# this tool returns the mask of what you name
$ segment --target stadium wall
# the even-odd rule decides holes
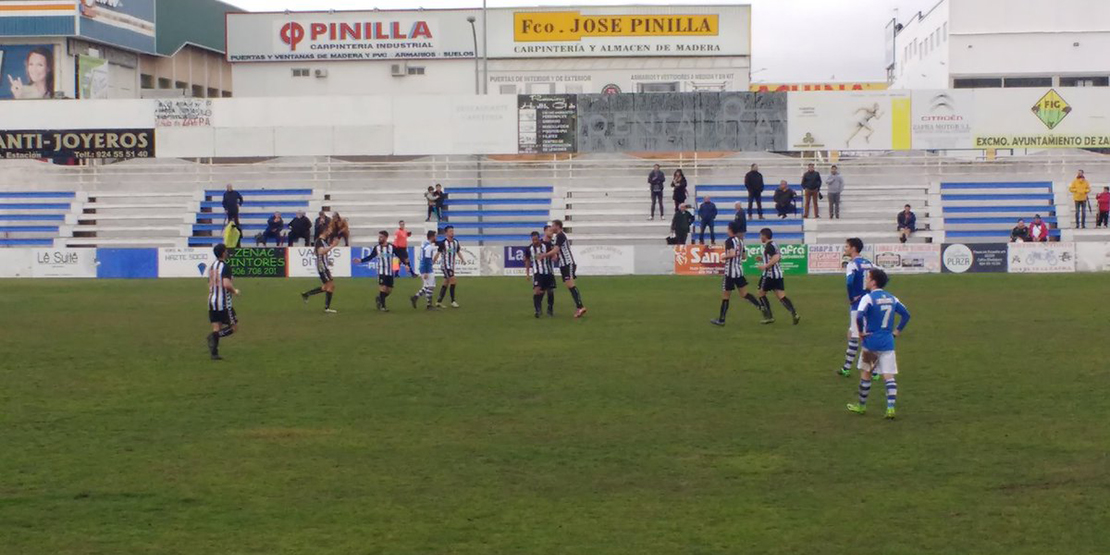
[[[888,244],[868,245],[863,254],[891,273],[903,274],[948,273],[1065,273],[1110,271],[1110,243],[1059,243],[937,244]],[[14,248],[0,250],[0,278],[84,278],[117,279],[202,278],[213,259],[211,248],[118,249]],[[591,245],[575,249],[581,276],[643,275],[720,275],[722,247],[690,245],[677,247],[663,246]],[[238,248],[229,263],[237,277],[316,277],[314,256],[311,248]],[[480,247],[463,245],[463,253],[468,262],[457,269],[458,276],[524,276],[523,247]],[[783,245],[783,269],[789,276],[835,274],[843,272],[842,244]],[[376,278],[376,271],[367,265],[351,264],[351,256],[365,256],[370,246],[336,248],[332,255],[333,273],[336,277]],[[747,274],[758,275],[752,256],[744,267]],[[402,278],[408,275],[396,259],[393,264]],[[747,247],[752,255],[760,248],[755,245]]]

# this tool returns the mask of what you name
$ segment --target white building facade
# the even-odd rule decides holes
[[[1030,0],[941,0],[929,10],[917,14],[896,26],[892,45],[893,62],[888,71],[893,88],[902,89],[1110,86],[1110,58],[1105,53],[1110,50],[1110,3],[1105,0],[1059,0],[1049,3]]]
[[[428,10],[228,14],[227,52],[239,96],[323,96],[365,94],[500,94],[747,91],[750,79],[751,11],[748,5],[707,6],[515,8],[480,10]]]

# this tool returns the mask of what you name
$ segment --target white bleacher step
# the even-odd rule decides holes
[[[184,211],[195,210],[196,203],[153,203],[149,204],[129,203],[116,204],[106,203],[91,203],[84,206],[85,209],[105,210],[138,210],[161,209],[178,209]]]
[[[188,192],[139,192],[94,192],[89,195],[90,198],[101,199],[114,199],[123,198],[127,199],[144,198],[181,198],[198,201],[202,200],[204,195],[202,191]]]
[[[880,232],[806,232],[807,239],[811,237],[817,238],[815,242],[819,244],[830,243],[842,243],[846,238],[853,237],[857,237],[861,239],[866,243],[895,243],[899,242],[899,235],[896,231]],[[939,237],[940,232],[929,230],[921,230],[911,235],[910,242],[928,242],[925,240]]]
[[[379,207],[395,209],[406,209],[411,210],[416,207],[420,207],[426,210],[427,206],[426,202],[418,201],[407,201],[403,200],[395,201],[343,201],[329,200],[321,203],[328,206],[333,210],[340,210],[346,207],[354,208],[375,207]]]
[[[1100,228],[1095,230],[1089,222],[1087,229],[1070,229],[1064,232],[1070,233],[1074,241],[1081,242],[1106,241],[1110,241],[1110,229]]]
[[[179,247],[185,245],[186,239],[174,237],[158,238],[109,238],[93,237],[91,238],[71,238],[59,239],[56,244],[60,242],[63,246],[76,247],[112,246],[129,247]]]
[[[153,213],[131,214],[80,214],[75,216],[77,221],[134,221],[157,220],[165,220],[184,221],[189,223],[196,218],[191,215],[184,215],[181,211],[169,213]]]
[[[144,226],[112,226],[90,225],[80,225],[72,228],[74,232],[83,233],[119,232],[134,233],[161,232],[171,232],[179,234],[186,237],[191,235],[192,231],[191,227],[186,225],[164,226],[156,226],[152,225]]]

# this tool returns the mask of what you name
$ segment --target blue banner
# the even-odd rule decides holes
[[[145,53],[156,53],[155,33],[155,0],[80,0],[79,35],[124,48]]]
[[[375,278],[378,276],[377,267],[377,261],[376,259],[368,263],[360,263],[352,261],[352,278]],[[399,258],[395,257],[392,262],[396,277],[411,277],[407,267],[401,263]],[[374,247],[358,246],[351,246],[351,257],[361,259],[369,255]],[[409,248],[405,249],[408,255],[408,260],[412,261],[414,254],[414,248]]]
[[[152,279],[158,277],[158,249],[153,248],[145,249],[125,249],[97,248],[97,279]]]

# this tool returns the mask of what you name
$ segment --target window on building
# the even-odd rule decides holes
[[[565,86],[565,92],[568,94],[581,94],[585,91],[583,85],[579,84],[569,84]]]
[[[310,77],[310,69],[306,68],[293,68],[292,73],[293,77]]]
[[[948,24],[949,23],[945,22],[942,27],[944,40],[947,41],[948,37]]]
[[[152,75],[145,74],[140,74],[140,79],[141,89],[154,89],[154,79]]]
[[[171,89],[171,81],[166,78],[160,78],[157,80],[159,89]]]
[[[517,94],[517,86],[514,84],[502,84],[499,88],[500,94],[507,95],[513,95]]]
[[[1052,86],[1052,77],[1018,77],[1016,78],[1005,78],[1003,86],[1007,88],[1049,87]]]
[[[188,89],[188,85],[185,82],[181,81],[175,81],[174,86],[173,88],[178,89]]]
[[[232,97],[232,92],[230,91],[221,91],[221,96],[224,98],[228,98]]]
[[[407,68],[407,75],[425,75],[425,66],[416,66],[408,65]]]
[[[1002,88],[1002,79],[998,78],[958,78],[953,80],[953,88],[960,89],[989,88]]]
[[[220,97],[218,89],[214,88],[208,88],[207,91],[207,95],[206,93],[207,98],[216,98]]]
[[[198,85],[193,85],[191,88],[192,97],[197,98],[204,98],[205,92],[205,87]]]
[[[661,83],[637,83],[637,92],[642,93],[658,93],[679,92],[679,82],[663,82]]]
[[[1060,87],[1105,87],[1110,86],[1110,77],[1060,77]]]
[[[555,83],[526,83],[526,94],[551,94],[555,93]]]

